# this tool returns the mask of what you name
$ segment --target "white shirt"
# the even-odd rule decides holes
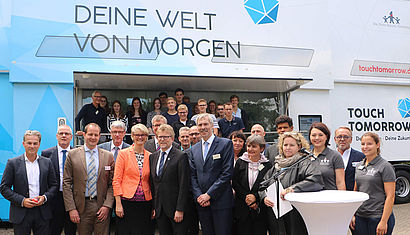
[[[111,152],[114,156],[115,152],[115,147],[116,147],[113,142],[112,140],[110,145],[111,147]],[[122,149],[123,143],[122,141],[121,144],[117,147],[119,148],[118,151]]]
[[[344,151],[342,155],[342,157],[344,164],[344,165],[345,170],[348,164],[349,159],[351,151],[351,146],[350,148]]]
[[[93,154],[93,156],[95,159],[96,173],[98,178],[99,161],[98,149],[96,146],[93,150],[92,148]],[[85,155],[87,171],[88,173],[88,168],[91,158],[91,153],[88,151],[90,150],[85,144],[84,147],[85,151]],[[88,181],[87,179],[85,195],[87,197],[89,196],[88,191],[89,186],[88,185]],[[97,192],[98,194],[98,191]]]
[[[159,167],[161,159],[162,153],[164,151],[160,150],[159,158],[157,163],[156,170],[158,176],[159,171]],[[171,147],[166,150],[165,153],[166,153],[164,157],[165,157],[164,162],[164,166],[166,161],[167,161],[169,153],[172,147],[172,144]]]
[[[208,154],[209,152],[209,151],[213,142],[215,138],[215,136],[213,133],[210,138],[206,141],[204,141],[204,139],[201,140],[202,148],[202,152],[204,155],[205,147],[205,142],[209,142],[208,143]]]
[[[39,196],[40,192],[40,171],[38,161],[39,156],[37,155],[36,159],[32,162],[27,158],[26,154],[24,154],[27,177],[29,190],[29,197],[32,198]]]
[[[65,149],[64,149],[58,145],[57,144],[58,153],[58,157],[59,171],[60,183],[59,190],[62,191],[63,175],[64,166],[63,163],[63,152],[61,151],[65,150],[67,151],[66,154],[66,158],[68,154],[68,151],[70,151],[70,146],[69,146]]]

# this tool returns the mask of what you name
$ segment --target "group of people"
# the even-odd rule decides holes
[[[177,136],[179,129],[174,126],[178,126],[182,123],[189,122],[188,128],[193,125],[198,115],[203,113],[207,113],[211,114],[214,121],[215,134],[224,137],[228,137],[231,132],[237,130],[245,130],[248,126],[248,116],[245,110],[239,108],[239,97],[236,95],[232,95],[229,102],[222,104],[218,104],[213,100],[208,102],[204,99],[199,99],[195,105],[191,104],[189,97],[185,96],[183,88],[177,88],[174,93],[174,97],[168,97],[167,92],[160,92],[158,97],[153,99],[152,106],[152,111],[148,112],[143,109],[141,100],[138,96],[133,98],[130,106],[125,111],[122,107],[121,101],[115,99],[111,104],[111,108],[107,96],[102,96],[100,91],[94,91],[92,94],[92,103],[83,106],[75,118],[76,130],[76,135],[82,135],[84,127],[90,123],[97,123],[101,128],[103,133],[109,133],[112,122],[117,121],[123,121],[127,128],[127,133],[129,133],[133,125],[140,124],[144,124],[152,135],[152,118],[156,115],[163,115],[167,120],[168,124],[173,126]],[[126,142],[131,143],[131,139],[127,137]]]
[[[392,166],[380,156],[380,140],[376,133],[365,133],[361,138],[362,153],[351,148],[352,132],[348,127],[340,127],[335,132],[336,151],[329,148],[331,132],[324,123],[313,123],[308,132],[308,141],[298,132],[294,131],[292,118],[282,115],[276,119],[275,124],[279,137],[277,144],[268,145],[264,140],[265,132],[261,124],[252,125],[250,137],[244,136],[242,129],[233,131],[226,138],[217,136],[221,133],[215,130],[215,116],[204,112],[194,116],[192,127],[187,126],[188,120],[180,123],[177,134],[175,125],[169,125],[166,117],[158,113],[151,118],[153,138],[148,140],[150,129],[141,122],[130,127],[120,120],[113,121],[109,126],[111,141],[99,144],[102,128],[95,122],[88,123],[83,129],[84,145],[74,148],[69,145],[73,135],[71,128],[66,125],[59,126],[56,134],[57,145],[38,154],[42,135],[37,131],[27,131],[23,137],[24,154],[8,160],[0,185],[0,192],[10,203],[10,221],[14,226],[15,234],[30,234],[31,229],[36,234],[61,234],[63,228],[66,235],[75,234],[76,229],[80,235],[97,234],[109,234],[110,220],[115,213],[116,234],[154,234],[155,222],[161,235],[174,234],[198,234],[200,224],[203,235],[256,234],[307,234],[307,229],[301,216],[295,208],[277,220],[271,208],[276,205],[262,188],[280,172],[279,180],[285,189],[279,194],[284,201],[286,193],[328,190],[354,190],[368,193],[370,197],[356,212],[350,225],[353,234],[391,234],[394,226],[393,206],[395,185],[395,174]],[[124,142],[127,129],[131,134],[131,145]],[[302,148],[311,149],[311,155],[301,152]]]

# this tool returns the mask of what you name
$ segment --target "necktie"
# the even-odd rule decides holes
[[[88,169],[87,173],[88,177],[88,191],[89,197],[95,197],[97,192],[95,191],[97,190],[96,185],[97,179],[96,168],[96,164],[94,156],[93,157],[94,151],[90,150],[89,149],[90,156],[90,160],[88,165]]]
[[[66,160],[66,156],[67,150],[62,150],[63,155],[62,158],[62,170],[64,171],[65,162]]]
[[[204,145],[203,158],[205,162],[208,153],[209,147],[209,143],[208,142],[204,142]]]
[[[158,174],[157,174],[159,177],[162,173],[163,167],[164,165],[166,152],[162,152],[161,155],[159,166]]]
[[[120,147],[116,146],[113,148],[115,149],[114,156],[114,160],[115,162],[118,154],[119,148]]]

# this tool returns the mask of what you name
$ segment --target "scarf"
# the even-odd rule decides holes
[[[284,157],[283,155],[279,155],[276,157],[275,158],[275,169],[278,170],[282,170],[280,169],[288,167],[294,163],[302,157],[299,153],[296,153],[296,154],[289,158]]]

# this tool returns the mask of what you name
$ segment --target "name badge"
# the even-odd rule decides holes
[[[111,166],[105,166],[105,170],[107,171],[111,170]]]
[[[216,154],[212,156],[214,160],[219,159],[221,158],[220,154]]]
[[[355,168],[359,162],[352,162],[352,167],[354,167]]]
[[[259,165],[258,170],[261,171],[264,169],[264,165]]]

